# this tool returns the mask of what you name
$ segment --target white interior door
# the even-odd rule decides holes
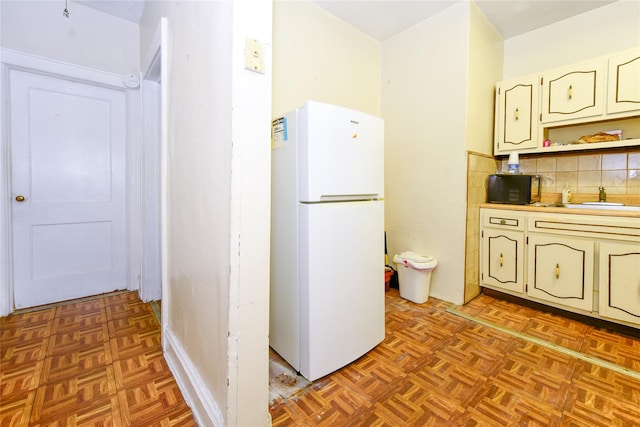
[[[126,287],[125,166],[126,123],[125,116],[125,94],[120,91],[48,76],[13,70],[9,74],[10,100],[10,129],[12,204],[12,248],[14,301],[16,309],[107,292]]]

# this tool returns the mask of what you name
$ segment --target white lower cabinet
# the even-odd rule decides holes
[[[524,289],[524,226],[525,220],[523,215],[499,211],[488,212],[482,219],[483,223],[481,259],[482,267],[481,283],[499,288],[522,293]]]
[[[640,325],[640,243],[608,243],[600,243],[599,254],[599,312],[603,317],[632,323]]]
[[[591,311],[593,307],[593,276],[594,242],[589,240],[583,240],[534,234],[530,234],[528,242],[528,263],[529,269],[527,281],[527,294],[532,297],[583,310]]]
[[[524,266],[524,233],[502,230],[487,229],[485,233],[483,253],[484,256],[482,261],[484,268],[484,273],[482,277],[483,283],[497,287],[514,291],[522,292],[524,288],[523,274]]]
[[[603,215],[577,215],[569,213],[542,213],[535,210],[481,208],[480,277],[481,286],[559,308],[640,328],[640,218]]]

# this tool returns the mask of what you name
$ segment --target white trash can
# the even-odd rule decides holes
[[[400,296],[416,303],[423,303],[428,301],[430,288],[431,273],[437,265],[437,260],[431,256],[425,256],[409,251],[394,256],[393,260],[397,265]]]

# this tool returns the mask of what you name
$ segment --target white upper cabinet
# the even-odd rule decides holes
[[[621,147],[640,146],[640,47],[621,52],[614,53],[588,61],[496,83],[496,92],[494,134],[494,155],[506,155],[516,150],[522,153],[541,153]]]
[[[608,83],[607,106],[607,114],[640,110],[640,50],[632,50],[611,57],[608,62]]]
[[[526,77],[498,83],[496,94],[496,129],[495,152],[502,152],[521,149],[536,148],[538,144],[537,138],[538,124],[538,109],[539,95],[537,74]]]
[[[544,72],[542,79],[542,107],[541,122],[544,123],[568,120],[602,115],[604,111],[604,61],[600,60],[592,62],[584,63],[565,68]]]

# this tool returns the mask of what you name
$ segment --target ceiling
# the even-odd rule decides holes
[[[144,9],[145,0],[72,0],[68,0],[68,8],[71,16],[73,13],[73,3],[78,3],[106,13],[135,23],[139,23]],[[152,0],[147,0],[145,1],[154,1]]]
[[[459,2],[467,0],[310,0],[315,4],[354,27],[380,41],[384,40],[430,17]],[[479,7],[505,39],[545,26],[616,1],[618,0],[475,0]],[[144,8],[145,0],[69,0],[107,13],[134,22],[139,22]]]
[[[459,2],[468,0],[387,0],[383,1],[369,0],[311,0],[316,4],[341,19],[376,39],[382,41],[430,17]],[[551,24],[572,16],[615,2],[615,0],[474,0],[479,7],[505,39]]]

